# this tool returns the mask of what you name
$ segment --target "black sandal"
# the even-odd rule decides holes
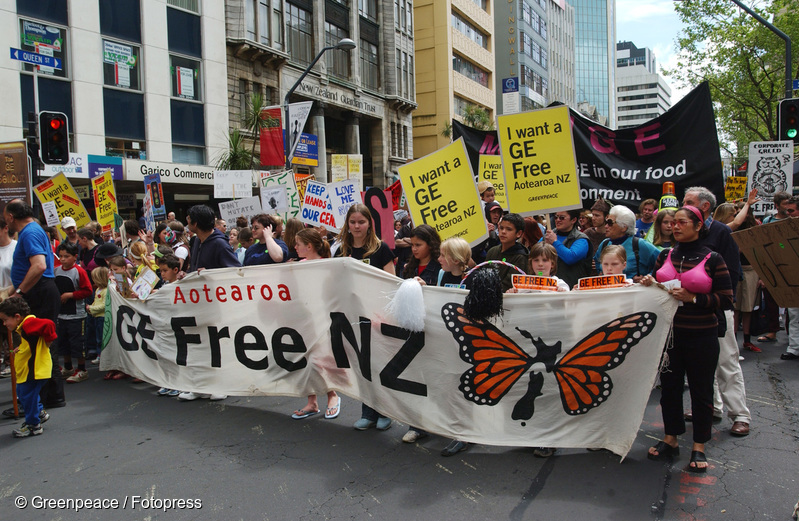
[[[663,441],[659,441],[656,445],[652,447],[658,454],[654,454],[649,451],[647,455],[648,459],[655,461],[659,461],[675,456],[679,455],[679,446],[672,446]]]
[[[700,467],[696,465],[700,462],[708,463],[704,452],[694,450],[691,454],[690,462],[687,468],[688,471],[694,473],[706,473],[708,466]],[[695,466],[690,466],[692,462]]]

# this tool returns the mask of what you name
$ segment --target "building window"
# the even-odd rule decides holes
[[[457,55],[453,55],[453,71],[457,72],[463,75],[485,87],[488,87],[489,79],[489,73],[486,71],[473,64],[467,60]]]
[[[287,36],[288,50],[294,62],[307,65],[311,62],[313,53],[313,30],[312,17],[311,13],[288,2],[287,20],[288,32]]]
[[[473,0],[471,1],[485,11],[487,10],[487,0]]]
[[[106,138],[106,148],[105,155],[115,157],[121,157],[129,159],[137,159],[146,160],[146,142],[113,138]]]
[[[349,76],[350,64],[350,55],[349,51],[335,50],[328,55],[329,65],[329,74],[346,80]],[[325,26],[326,46],[336,46],[341,39],[349,37],[348,31],[329,22],[325,22]]]
[[[359,0],[359,11],[360,15],[374,22],[377,22],[377,0]]]
[[[199,0],[167,0],[167,4],[171,6],[179,8],[198,14],[200,14],[199,9]]]
[[[457,14],[453,12],[451,16],[451,23],[454,28],[485,49],[488,49],[488,35],[483,32]]]
[[[391,156],[397,157],[397,124],[391,121],[390,126],[390,150]]]
[[[408,59],[409,63],[408,66],[409,84],[409,88],[408,99],[413,100],[415,97],[415,88],[413,56],[409,55]]]
[[[204,147],[200,147],[181,145],[172,145],[172,162],[177,163],[203,165],[205,164],[205,151]]]
[[[362,39],[360,42],[360,63],[363,86],[376,91],[379,87],[379,73],[378,50],[377,46]]]
[[[135,90],[141,90],[140,77],[140,51],[139,47],[103,39],[103,63],[104,85]]]
[[[198,61],[174,55],[170,55],[170,70],[172,89],[172,96],[190,100],[199,101],[202,99],[200,89],[200,62]]]
[[[408,127],[404,125],[402,127],[402,144],[401,157],[407,158],[409,154],[408,153]]]
[[[274,47],[280,49],[282,48],[282,4],[281,0],[246,0],[245,10],[247,39],[265,45]]]
[[[67,47],[68,49],[67,29],[51,25],[20,19],[20,49],[56,58],[61,61],[61,69],[56,69],[49,67],[40,66],[38,72],[40,74],[62,78],[68,78]],[[33,72],[32,64],[22,63],[22,70],[26,72]]]

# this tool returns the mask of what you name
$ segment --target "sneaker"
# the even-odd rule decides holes
[[[50,416],[48,412],[44,409],[43,408],[39,414],[40,423],[42,423],[42,424],[50,419]]]
[[[227,399],[227,395],[221,394],[212,394],[207,397],[212,401],[219,401]]]
[[[181,393],[181,391],[174,389],[170,390],[169,389],[168,396],[171,397],[178,397]]]
[[[744,342],[743,344],[743,348],[749,351],[757,353],[759,353],[763,351],[761,349],[750,342]]]
[[[40,424],[32,426],[25,424],[22,425],[21,428],[12,432],[12,436],[16,438],[20,438],[34,436],[39,435],[43,433],[43,429],[41,423]]]
[[[168,396],[169,394],[172,390],[164,387],[162,387],[157,391],[157,395],[160,396]]]
[[[457,440],[452,440],[440,453],[442,457],[450,457],[460,452],[468,449],[472,445],[469,443]]]
[[[361,418],[355,422],[353,426],[356,430],[364,431],[371,428],[376,426],[376,422],[365,418]]]
[[[76,369],[72,368],[69,369],[65,368],[61,368],[61,375],[64,377],[69,377],[73,375],[76,371]]]
[[[91,364],[95,365],[99,365],[100,361],[100,358],[98,357],[92,360],[91,359]]]
[[[392,420],[390,418],[386,417],[379,417],[376,423],[376,428],[381,431],[384,431],[390,428],[392,424]]]
[[[76,370],[73,375],[67,378],[66,381],[68,383],[78,383],[87,380],[89,376],[87,370]]]
[[[11,371],[10,366],[4,365],[0,371],[0,378],[7,378],[11,376]]]
[[[556,450],[555,448],[547,447],[538,447],[533,450],[533,455],[540,458],[546,458],[550,457],[555,454]]]
[[[413,429],[409,429],[402,438],[403,443],[414,443],[427,435],[425,434]]]
[[[198,398],[207,399],[211,396],[207,394],[188,392],[182,392],[178,394],[178,399],[182,401],[192,401],[198,399]]]

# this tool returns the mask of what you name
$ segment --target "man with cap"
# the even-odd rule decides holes
[[[66,241],[79,247],[80,247],[78,238],[76,220],[75,222],[74,218],[68,216],[63,218],[60,224],[62,229],[66,235]]]
[[[491,182],[484,180],[478,182],[477,186],[483,208],[485,208],[485,205],[490,202],[494,202],[495,198],[495,190],[493,185]]]
[[[32,314],[39,318],[45,318],[56,322],[60,306],[60,292],[55,283],[53,256],[49,238],[43,228],[35,221],[33,208],[22,200],[14,199],[7,204],[3,211],[3,216],[8,226],[9,233],[18,233],[18,242],[13,257],[11,277],[15,291],[11,298],[24,298],[30,307]],[[43,405],[47,409],[65,406],[64,381],[54,356],[51,377],[41,390],[40,394]],[[4,411],[4,415],[13,416],[13,409]],[[76,232],[74,219],[64,218],[72,221],[73,232]]]

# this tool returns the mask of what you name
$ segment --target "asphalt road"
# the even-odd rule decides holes
[[[43,435],[28,439],[13,439],[10,432],[24,420],[0,420],[0,520],[46,519],[51,520],[190,520],[194,519],[255,520],[319,519],[561,520],[788,520],[799,495],[797,470],[799,362],[778,360],[788,340],[783,331],[775,344],[763,344],[763,354],[745,353],[744,369],[749,405],[753,414],[752,432],[746,439],[729,436],[730,419],[716,425],[707,453],[711,466],[706,476],[684,472],[690,452],[690,431],[680,439],[681,456],[670,464],[647,461],[646,450],[662,435],[658,390],[653,391],[636,443],[624,462],[608,452],[563,449],[550,459],[534,458],[530,448],[477,446],[448,459],[438,454],[448,441],[433,435],[412,445],[400,442],[406,428],[396,422],[387,432],[352,430],[352,424],[359,416],[360,404],[344,396],[341,417],[326,421],[321,414],[298,422],[288,415],[305,403],[303,397],[232,397],[220,402],[184,402],[156,396],[154,386],[126,381],[103,381],[95,368],[89,381],[67,386],[68,407],[52,410]],[[77,510],[74,504],[58,505],[55,500],[105,500],[105,508]],[[10,379],[0,381],[0,408],[11,406]]]

